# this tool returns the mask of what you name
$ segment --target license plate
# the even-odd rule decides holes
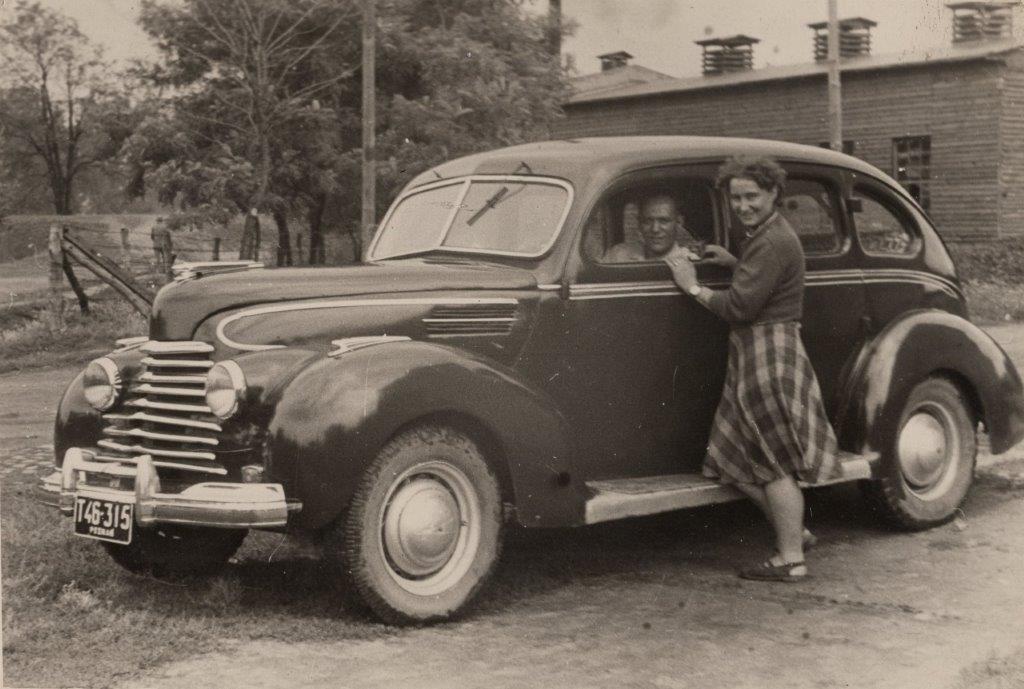
[[[87,497],[76,497],[74,517],[74,531],[76,535],[116,543],[127,544],[131,542],[134,504]]]

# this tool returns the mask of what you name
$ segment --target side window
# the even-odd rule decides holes
[[[582,245],[582,253],[588,260],[605,264],[622,264],[656,262],[674,246],[681,246],[700,254],[704,245],[714,241],[715,233],[714,189],[710,181],[698,178],[676,178],[638,184],[612,192],[590,216],[585,229]]]
[[[914,254],[917,248],[916,236],[909,226],[909,220],[904,219],[879,200],[876,195],[861,189],[856,189],[855,193],[860,197],[862,210],[854,214],[856,231],[862,248],[867,254],[890,256],[902,256]]]
[[[844,245],[839,229],[836,194],[827,185],[819,181],[807,179],[791,179],[786,182],[786,192],[779,210],[794,229],[800,239],[806,255],[818,255],[839,253]]]

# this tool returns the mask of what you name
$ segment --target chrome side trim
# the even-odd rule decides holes
[[[45,504],[59,508],[64,515],[73,515],[76,497],[95,496],[135,505],[135,518],[140,525],[147,526],[159,523],[170,523],[221,528],[272,528],[286,526],[288,512],[301,510],[301,502],[287,500],[282,484],[204,482],[189,487],[177,494],[163,493],[153,460],[147,455],[139,456],[134,465],[126,467],[116,463],[98,462],[92,454],[77,448],[70,448],[65,454],[63,468],[42,479],[36,488],[36,497]],[[94,474],[133,478],[135,486],[131,491],[89,486],[80,480],[86,474]]]
[[[918,284],[928,287],[939,288],[955,297],[961,297],[962,293],[953,281],[927,272],[905,269],[847,269],[842,270],[806,272],[804,284],[808,287],[875,284],[890,282],[898,282]],[[570,285],[570,300],[577,300],[682,295],[673,281],[661,281],[575,284]],[[703,284],[711,288],[728,286],[725,282],[708,282]]]
[[[252,308],[231,315],[221,320],[216,327],[216,336],[224,345],[243,351],[262,351],[272,349],[282,348],[286,345],[273,345],[247,344],[234,341],[226,335],[225,330],[227,326],[239,320],[267,314],[294,311],[338,308],[371,307],[386,305],[465,305],[498,304],[513,305],[518,303],[517,299],[503,298],[385,298],[381,299],[354,299],[282,304]]]
[[[425,318],[421,319],[423,323],[505,323],[516,322],[517,319],[513,317],[482,317],[478,318],[468,317],[456,317],[450,318],[442,317],[436,318]]]
[[[241,260],[239,261],[180,262],[173,264],[171,268],[174,281],[178,283],[208,275],[263,268],[265,264],[255,261]]]
[[[404,336],[393,336],[382,335],[378,336],[367,336],[344,338],[332,341],[331,343],[335,348],[326,355],[331,358],[336,358],[344,354],[361,349],[391,342],[410,341],[411,338]]]

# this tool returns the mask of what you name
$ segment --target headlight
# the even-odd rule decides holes
[[[116,364],[110,359],[106,357],[101,357],[90,362],[85,370],[83,379],[84,395],[89,404],[100,412],[110,409],[118,400],[122,391],[122,380],[120,372]]]
[[[217,363],[209,370],[205,390],[205,402],[214,415],[222,419],[230,418],[238,411],[240,402],[246,390],[246,384],[244,375],[238,364],[230,360]]]

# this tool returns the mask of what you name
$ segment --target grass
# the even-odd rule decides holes
[[[97,543],[71,535],[69,520],[29,499],[27,480],[13,478],[0,488],[0,516],[2,531],[4,677],[8,686],[101,687],[116,683],[165,662],[220,648],[233,639],[275,639],[286,641],[366,640],[397,633],[355,611],[317,559],[310,558],[307,550],[277,534],[252,533],[226,572],[214,579],[165,581],[130,574],[118,568]]]
[[[65,324],[63,329],[55,330],[49,325],[44,308],[37,305],[16,306],[0,310],[0,373],[22,369],[83,363],[111,349],[116,339],[146,333],[148,328],[145,319],[121,299],[108,296],[104,298],[90,298],[90,314],[80,314],[76,304],[65,303]]]

